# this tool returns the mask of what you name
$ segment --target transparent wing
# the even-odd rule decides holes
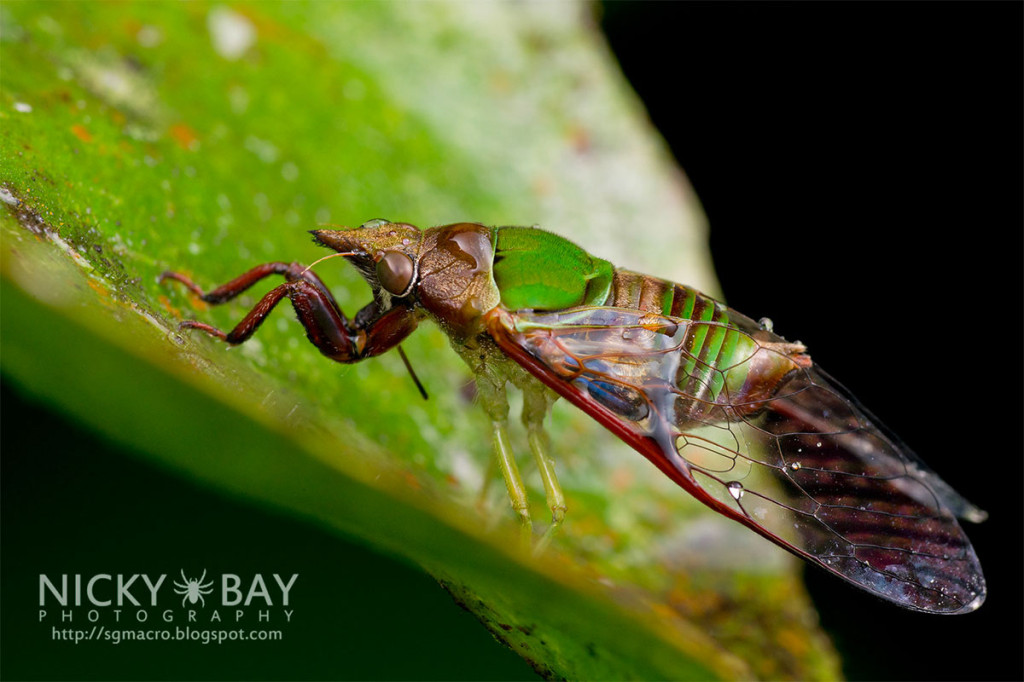
[[[799,556],[868,591],[906,608],[937,613],[963,613],[979,607],[985,597],[985,582],[974,550],[955,517],[981,521],[985,514],[958,495],[806,356],[800,344],[791,344],[731,310],[728,323],[690,321],[619,308],[589,307],[550,313],[493,311],[488,317],[488,330],[502,349],[551,388],[599,421],[708,506],[742,523]]]

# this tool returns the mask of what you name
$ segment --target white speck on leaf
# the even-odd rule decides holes
[[[163,42],[163,32],[158,28],[151,25],[143,25],[136,34],[136,39],[140,46],[146,48],[156,47]]]
[[[22,202],[18,199],[12,194],[6,188],[0,187],[0,200],[9,205],[17,206]]]
[[[207,20],[207,25],[215,51],[227,60],[236,60],[243,56],[256,40],[256,29],[245,16],[225,7],[216,7],[210,11]]]
[[[286,181],[293,182],[299,177],[299,169],[297,165],[291,162],[286,162],[282,165],[281,172],[282,178]]]
[[[244,145],[247,150],[255,154],[263,163],[274,163],[278,157],[278,149],[272,142],[250,135],[245,140]]]

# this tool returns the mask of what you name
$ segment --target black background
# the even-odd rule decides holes
[[[1021,206],[1021,4],[781,4],[607,3],[601,21],[623,69],[697,190],[709,217],[716,265],[728,302],[753,317],[771,316],[781,334],[807,342],[814,356],[961,492],[992,513],[987,523],[969,528],[989,581],[989,600],[977,613],[956,618],[906,613],[813,570],[806,573],[824,625],[843,652],[846,674],[855,679],[1021,679],[1022,605],[1021,286],[1022,225]],[[351,678],[522,678],[530,668],[500,646],[425,575],[297,522],[227,499],[154,470],[29,402],[8,386],[2,393],[3,677],[314,678],[342,673]],[[209,571],[301,572],[310,593],[294,595],[304,610],[284,645],[213,648],[133,645],[114,652],[102,647],[42,646],[34,623],[17,614],[35,612],[37,573],[161,571],[182,556],[209,558]]]
[[[1022,679],[1022,593],[1022,366],[1022,89],[1021,4],[895,3],[606,3],[603,26],[626,74],[694,186],[709,217],[715,265],[728,303],[752,317],[771,316],[779,333],[806,342],[812,355],[960,492],[991,513],[987,523],[968,527],[990,584],[988,602],[974,614],[956,617],[927,616],[896,609],[811,569],[805,573],[824,625],[843,652],[845,674],[854,679]]]

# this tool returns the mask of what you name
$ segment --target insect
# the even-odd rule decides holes
[[[523,420],[556,528],[565,518],[566,502],[544,442],[543,421],[557,396],[570,401],[652,462],[674,482],[708,506],[827,571],[882,598],[909,609],[946,614],[965,613],[980,607],[987,591],[978,558],[956,519],[981,522],[987,515],[956,493],[813,361],[804,346],[776,335],[767,319],[757,322],[687,286],[613,267],[562,237],[539,229],[460,223],[421,230],[409,224],[372,220],[355,229],[311,231],[315,241],[347,259],[370,285],[374,298],[350,320],[317,275],[299,263],[267,262],[206,294],[182,273],[165,272],[211,305],[229,301],[269,274],[283,275],[286,281],[266,294],[231,332],[189,319],[180,326],[200,330],[233,345],[245,342],[283,298],[289,299],[310,341],[329,359],[351,364],[396,348],[426,318],[437,323],[474,374],[481,403],[493,425],[494,453],[522,528],[532,528],[525,489],[509,444],[507,385],[518,387],[524,394]]]
[[[182,576],[182,582],[174,581],[175,593],[183,596],[182,605],[184,608],[186,600],[193,605],[200,601],[205,607],[205,600],[203,595],[208,595],[212,593],[213,589],[213,582],[211,581],[204,583],[206,572],[204,569],[202,576],[197,580],[187,578],[182,568],[181,574]]]

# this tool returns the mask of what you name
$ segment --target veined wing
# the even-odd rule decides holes
[[[982,605],[986,586],[976,554],[955,517],[983,521],[985,514],[958,495],[827,375],[813,364],[802,345],[789,343],[731,309],[717,321],[694,321],[623,308],[584,307],[555,312],[493,310],[487,317],[488,330],[501,348],[531,373],[644,455],[680,486],[717,511],[745,525],[797,555],[866,590],[908,609],[947,614],[968,612]]]

